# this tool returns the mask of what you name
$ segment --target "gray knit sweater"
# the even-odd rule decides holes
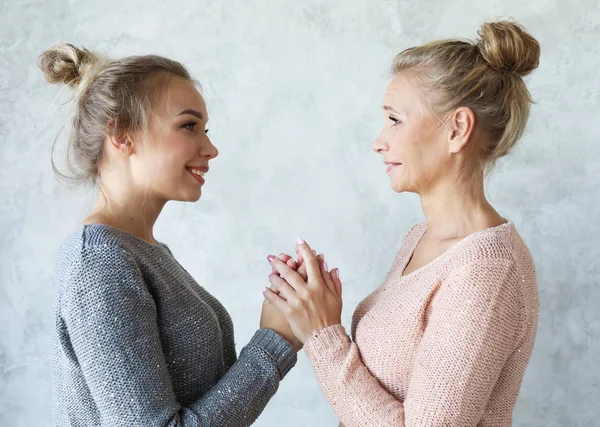
[[[252,424],[276,391],[281,380],[296,362],[296,355],[288,342],[272,330],[260,328],[236,358],[232,321],[225,308],[187,273],[163,243],[155,246],[124,232],[104,225],[85,225],[65,241],[58,255],[55,274],[55,323],[53,341],[54,415],[56,426],[162,426],[247,426]]]

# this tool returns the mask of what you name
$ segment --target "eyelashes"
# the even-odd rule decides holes
[[[389,119],[395,124],[391,125],[394,126],[400,123],[400,121],[396,118],[392,116],[389,116]]]
[[[181,127],[192,131],[194,131],[197,124],[196,122],[188,122],[190,123],[186,123]],[[203,131],[207,134],[209,133],[209,129],[208,128]]]

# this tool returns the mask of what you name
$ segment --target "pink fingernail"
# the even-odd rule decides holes
[[[295,241],[300,245],[301,245],[305,243],[303,239],[299,238]]]
[[[267,258],[269,262],[272,262],[275,257],[273,256],[275,255],[268,255]]]
[[[323,262],[324,269],[327,271],[329,271],[328,267],[327,262]]]

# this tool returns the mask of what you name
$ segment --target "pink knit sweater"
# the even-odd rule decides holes
[[[352,342],[340,324],[316,332],[305,344],[305,350],[313,364],[316,376],[341,422],[348,427],[421,426],[425,427],[446,426],[510,426],[514,407],[525,370],[533,348],[538,319],[538,294],[534,266],[529,251],[512,223],[502,225],[472,234],[431,262],[406,276],[402,274],[416,246],[427,228],[425,224],[416,225],[407,236],[383,284],[360,304],[353,315]]]

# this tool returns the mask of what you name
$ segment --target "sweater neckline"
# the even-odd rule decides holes
[[[81,225],[83,229],[90,228],[104,228],[110,230],[115,233],[126,239],[136,242],[150,248],[158,249],[162,249],[165,245],[159,241],[155,244],[149,242],[143,239],[138,237],[131,233],[116,227],[111,226],[103,223],[85,223]]]
[[[444,259],[448,257],[457,250],[475,238],[485,234],[491,234],[514,228],[514,222],[507,220],[505,223],[474,232],[466,236],[461,240],[427,263],[417,269],[406,275],[403,274],[407,266],[412,258],[417,247],[428,228],[426,222],[420,223],[410,249],[405,256],[400,269],[401,275],[401,279],[407,279],[423,271],[440,262]]]

